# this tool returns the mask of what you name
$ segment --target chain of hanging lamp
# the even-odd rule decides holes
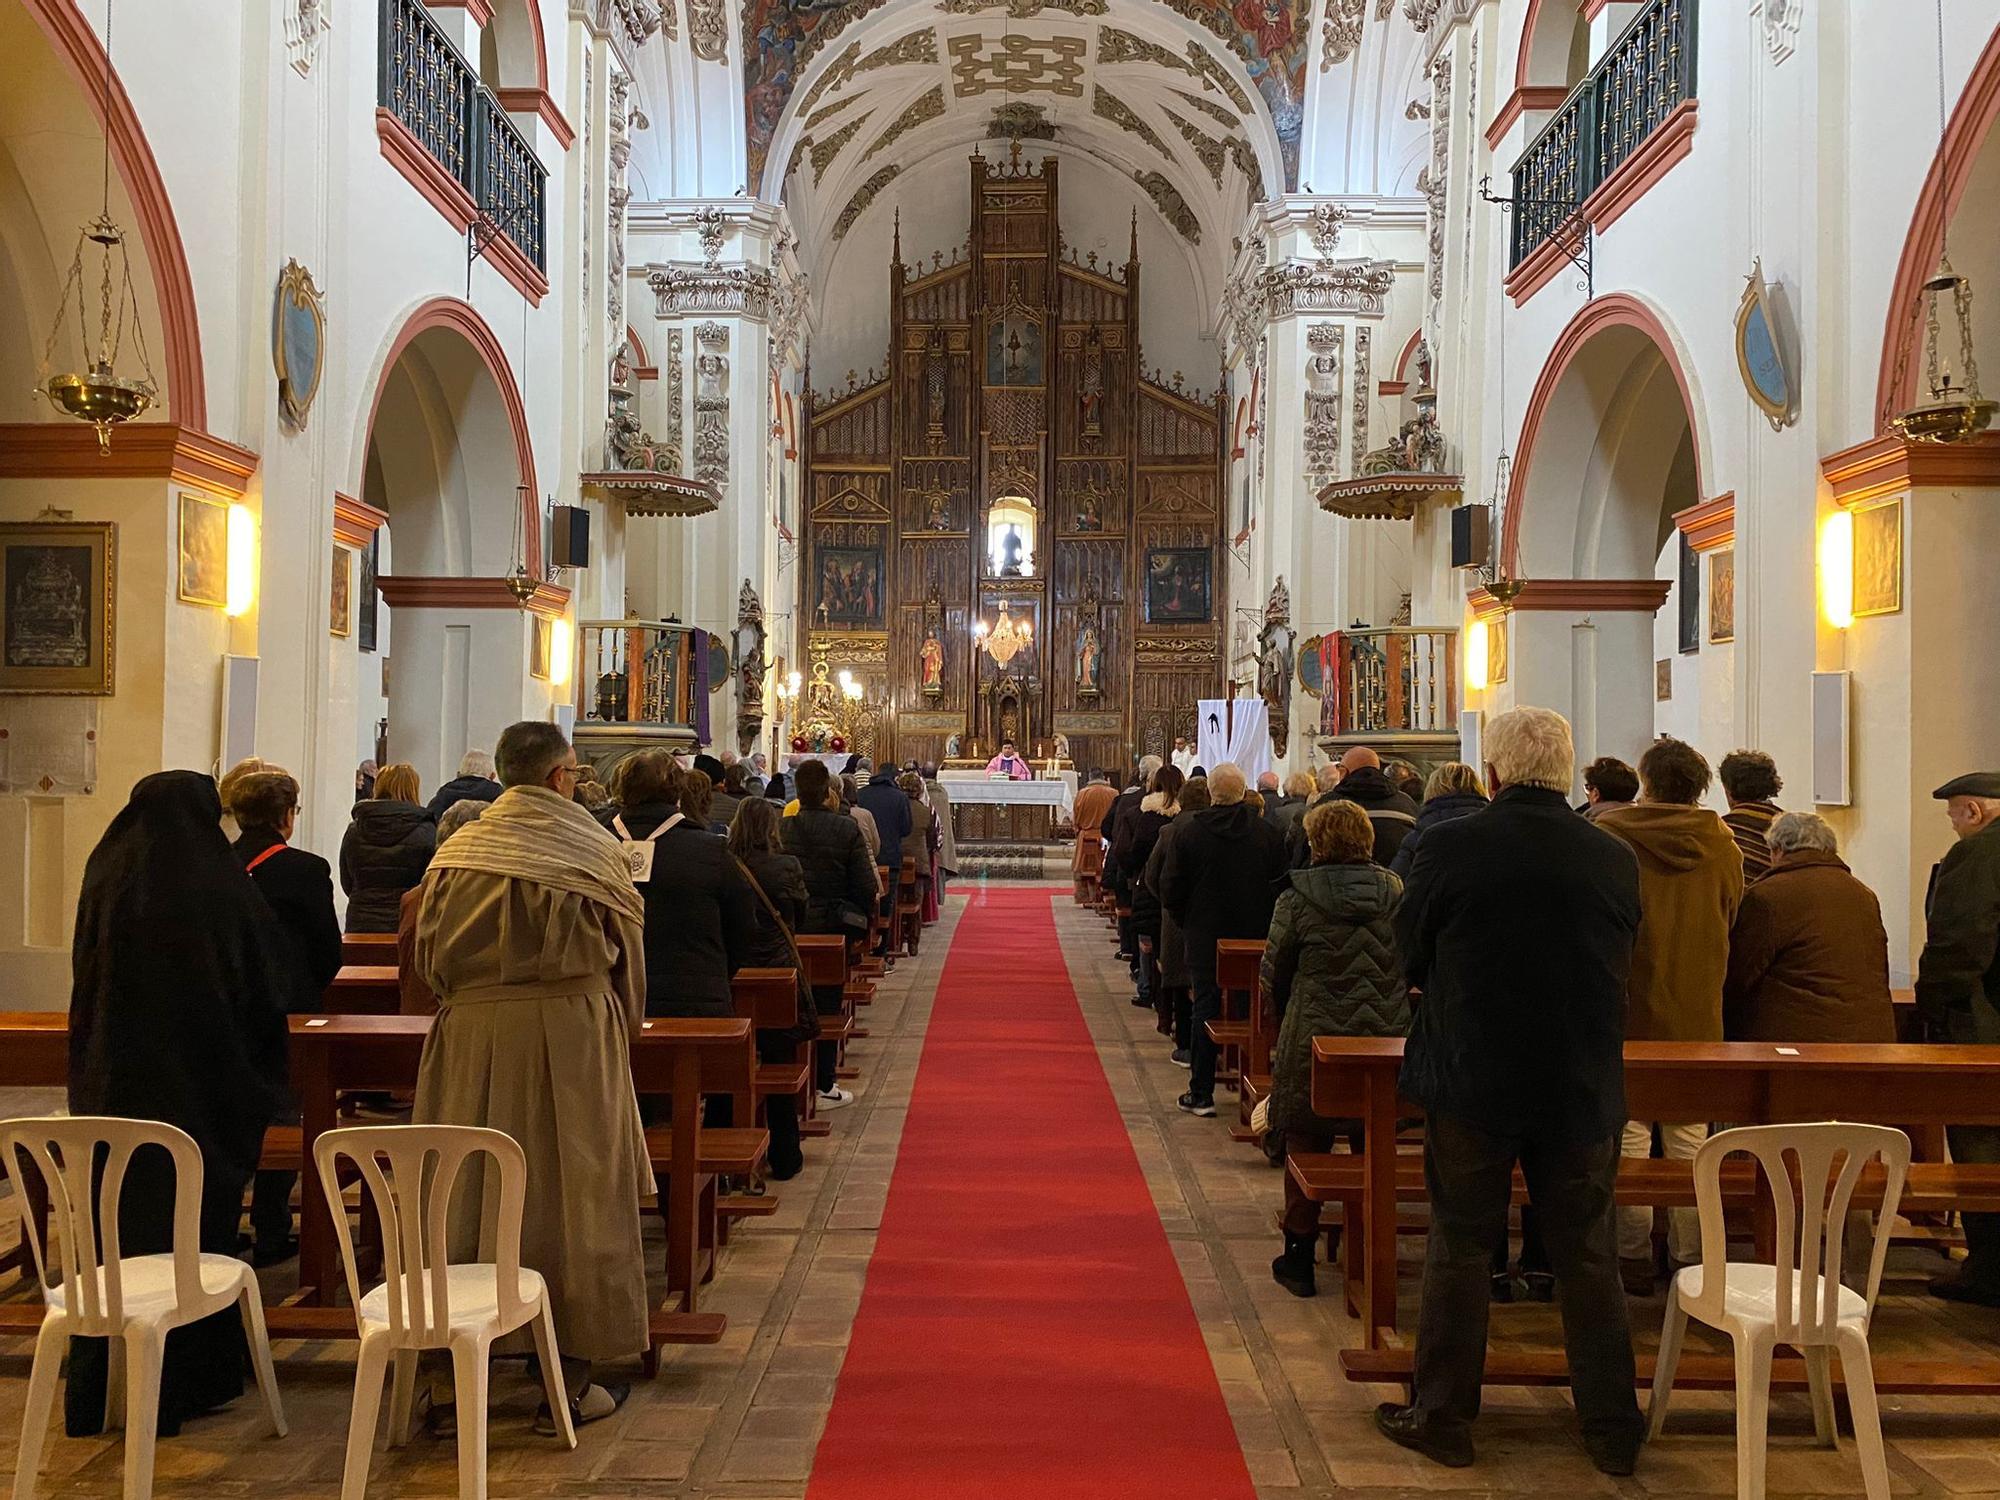
[[[114,77],[112,61],[112,2],[106,1],[101,119],[104,139],[100,214],[81,228],[38,372],[37,391],[63,414],[88,423],[96,430],[100,454],[107,453],[112,429],[139,416],[153,404],[158,392],[132,282],[126,234],[110,213],[111,130]],[[52,374],[72,300],[75,306],[82,368]],[[85,265],[86,245],[99,246],[98,329],[94,344],[90,334]],[[119,367],[129,322],[141,375],[121,374]]]

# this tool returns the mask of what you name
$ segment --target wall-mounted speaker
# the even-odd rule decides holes
[[[1454,507],[1450,514],[1451,526],[1452,564],[1454,568],[1482,567],[1490,561],[1491,551],[1490,536],[1491,512],[1485,504],[1473,503]]]
[[[1850,772],[1851,673],[1844,671],[1817,671],[1812,674],[1812,742],[1813,802],[1821,806],[1849,806],[1852,802]]]
[[[586,508],[558,505],[551,508],[551,561],[554,566],[573,568],[587,568],[589,564],[590,536],[590,514]]]

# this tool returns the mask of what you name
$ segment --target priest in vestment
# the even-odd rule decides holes
[[[529,1168],[520,1259],[547,1279],[573,1419],[584,1422],[612,1414],[628,1388],[592,1385],[592,1363],[636,1356],[648,1346],[648,1326],[639,1198],[655,1190],[631,1078],[629,1040],[645,1012],[644,906],[617,842],[572,797],[579,770],[574,749],[553,724],[529,721],[502,732],[496,758],[504,792],[483,814],[440,847],[425,879],[415,935],[415,968],[441,1006],[422,1054],[413,1120],[502,1130],[522,1146]],[[481,1159],[456,1195],[451,1231],[453,1260],[490,1259],[480,1227],[498,1207],[499,1173]],[[502,1354],[529,1350],[529,1329],[498,1342]]]
[[[1004,775],[1007,779],[1021,781],[1031,780],[1033,773],[1028,763],[1019,756],[1012,740],[1002,740],[999,752],[987,764],[986,771],[989,776]]]

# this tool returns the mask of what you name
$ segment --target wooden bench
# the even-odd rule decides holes
[[[1216,969],[1223,1010],[1222,1017],[1205,1025],[1209,1036],[1221,1050],[1217,1076],[1219,1081],[1235,1081],[1240,1105],[1232,1136],[1245,1140],[1255,1139],[1248,1122],[1258,1100],[1269,1094],[1274,1027],[1264,1013],[1268,1002],[1261,989],[1260,970],[1265,943],[1262,939],[1219,939],[1216,944]]]
[[[352,933],[343,935],[341,962],[344,966],[395,966],[397,962],[397,933]]]
[[[1991,1048],[1907,1045],[1632,1042],[1625,1046],[1626,1105],[1631,1118],[1681,1122],[1777,1123],[1834,1119],[1902,1125],[2000,1124],[2000,1059]],[[1312,1101],[1318,1115],[1359,1119],[1367,1131],[1359,1163],[1359,1235],[1357,1313],[1363,1329],[1363,1349],[1342,1351],[1343,1370],[1354,1380],[1407,1380],[1412,1352],[1396,1342],[1397,1202],[1422,1195],[1420,1176],[1413,1185],[1395,1146],[1396,1122],[1422,1113],[1397,1093],[1403,1039],[1316,1037],[1313,1043]],[[1898,1363],[1885,1378],[1880,1361],[1876,1371],[1884,1389],[1983,1394],[2000,1387],[2000,1360]],[[1908,1201],[1912,1209],[1983,1206],[2000,1187],[1993,1168],[1927,1163],[1920,1176],[1914,1167]],[[1690,1198],[1681,1164],[1632,1165],[1621,1173],[1621,1199],[1685,1204]],[[1485,1378],[1492,1384],[1533,1383],[1551,1356],[1518,1359],[1516,1351],[1490,1350]],[[1803,1382],[1803,1367],[1784,1371],[1785,1383]],[[1759,1193],[1755,1210],[1765,1214],[1766,1195]],[[1696,1365],[1689,1383],[1706,1378]]]
[[[732,988],[737,1014],[751,1021],[757,1030],[785,1031],[798,1024],[798,974],[791,968],[745,968],[732,975]],[[766,1124],[765,1104],[772,1097],[793,1096],[800,1120],[803,1124],[811,1112],[812,1042],[807,1040],[796,1043],[788,1060],[757,1063],[755,1083],[758,1125]]]
[[[346,964],[339,971],[322,996],[323,1013],[354,1015],[393,1015],[399,1013],[401,1002],[399,971],[393,961],[387,964]]]
[[[838,934],[799,934],[795,940],[806,971],[806,983],[815,990],[839,987],[842,997],[840,1012],[821,1014],[821,1041],[833,1043],[842,1054],[854,1030],[855,997],[850,982],[846,940]],[[817,1118],[810,1110],[801,1119],[801,1133],[806,1136],[825,1136],[831,1133],[830,1122]],[[809,1099],[816,1099],[816,1090],[809,1089]]]

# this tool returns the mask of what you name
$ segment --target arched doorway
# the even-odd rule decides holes
[[[1578,0],[1530,0],[1523,21],[1515,82],[1518,87],[1570,89],[1583,79],[1591,64],[1591,22],[1587,11],[1595,10]]]
[[[1517,607],[1512,641],[1515,701],[1569,705],[1580,761],[1605,753],[1633,761],[1658,732],[1698,737],[1700,693],[1699,673],[1681,655],[1706,643],[1680,637],[1680,540],[1673,517],[1701,501],[1701,425],[1673,340],[1654,311],[1634,298],[1616,295],[1595,300],[1564,330],[1537,384],[1524,421],[1500,551],[1506,573],[1528,582]]]
[[[414,765],[426,790],[451,775],[466,748],[490,748],[500,728],[522,716],[533,620],[514,605],[501,582],[519,558],[539,577],[540,537],[533,464],[522,403],[511,369],[490,329],[463,303],[441,298],[415,313],[393,343],[378,385],[361,459],[361,498],[389,517],[379,534],[377,563],[385,600],[376,640],[384,681],[370,681],[374,668],[364,668],[357,694],[357,759],[373,756],[378,725],[386,721],[386,755]]]

